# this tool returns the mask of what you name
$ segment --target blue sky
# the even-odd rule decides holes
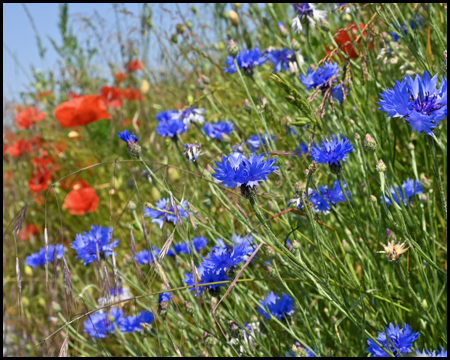
[[[60,36],[58,25],[59,4],[44,3],[38,4],[25,3],[34,21],[37,30],[43,42],[43,47],[47,49],[44,62],[39,56],[35,32],[23,6],[18,3],[3,3],[3,97],[8,99],[17,98],[19,91],[23,90],[28,82],[27,74],[31,78],[31,64],[37,69],[46,70],[55,68],[58,57],[47,36],[51,36],[59,42]],[[69,24],[80,27],[80,22],[75,20],[81,16],[93,16],[96,12],[106,20],[106,26],[110,27],[104,33],[109,34],[110,28],[115,26],[115,14],[112,4],[86,3],[82,4],[69,3]],[[159,6],[152,4],[153,20],[160,30],[167,30],[175,25],[176,20],[166,12],[161,10]],[[124,8],[134,14],[139,14],[143,4],[133,3],[127,3]],[[176,5],[168,4],[163,7],[174,11]],[[12,52],[18,61],[15,60],[7,50],[6,47]],[[123,22],[122,26],[127,27]]]

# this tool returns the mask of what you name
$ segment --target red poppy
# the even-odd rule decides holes
[[[140,61],[133,59],[134,60],[130,60],[126,65],[126,67],[127,71],[132,72],[140,70],[143,68],[143,63]]]
[[[70,214],[75,215],[85,215],[85,211],[91,212],[95,211],[98,205],[99,198],[96,194],[94,189],[85,183],[83,185],[78,183],[73,186],[74,190],[70,191],[67,195],[64,202],[63,207],[67,209]],[[86,184],[87,187],[83,186]]]
[[[20,232],[19,238],[23,240],[28,240],[30,235],[35,236],[39,234],[39,229],[36,225],[32,224],[28,225]]]
[[[3,158],[5,158],[5,155],[8,149],[8,146],[4,144],[3,145]]]
[[[29,190],[33,193],[39,193],[47,189],[48,187],[48,183],[52,181],[52,177],[51,172],[50,170],[40,171],[36,169],[32,171],[32,175],[28,183],[29,187]]]
[[[359,35],[359,30],[355,23],[353,23],[346,27],[347,28],[338,29],[335,34],[334,39],[336,43],[342,51],[344,53],[350,58],[353,59],[358,58],[358,53],[355,49],[353,42],[356,40]],[[359,26],[363,35],[366,39],[365,25],[360,22]],[[329,54],[332,51],[327,47],[326,49]]]
[[[45,117],[45,113],[39,113],[39,109],[36,107],[28,107],[18,113],[15,120],[16,126],[20,129],[25,129],[29,127],[33,124],[44,119]]]
[[[85,125],[103,119],[111,119],[111,116],[107,113],[105,104],[100,95],[85,95],[72,99],[57,106],[54,112],[55,117],[61,126],[68,128]]]
[[[30,145],[26,140],[22,139],[18,139],[13,145],[8,148],[8,152],[11,156],[15,157],[19,157],[20,156],[24,153],[30,153]]]
[[[119,73],[114,73],[114,76],[116,84],[119,85],[122,81],[126,79],[127,75],[123,72],[117,72]]]
[[[107,86],[104,86],[101,90],[101,95],[103,99],[108,107],[116,108],[116,109],[121,107],[122,103],[121,96],[121,89]]]
[[[126,88],[122,89],[122,96],[124,99],[131,100],[141,101],[143,100],[143,96],[139,89],[133,88]]]

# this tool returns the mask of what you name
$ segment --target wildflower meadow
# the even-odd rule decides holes
[[[3,101],[3,356],[141,356],[324,357],[447,356],[447,3],[412,3],[176,4],[166,9],[165,5],[144,3],[130,11],[124,4],[111,4],[116,20],[108,27],[99,15],[71,18],[69,4],[59,4],[58,34],[51,34],[51,45],[59,60],[56,68],[33,71],[24,91]],[[37,28],[36,45],[43,60],[47,54]]]

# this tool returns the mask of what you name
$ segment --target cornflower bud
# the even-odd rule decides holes
[[[293,253],[297,252],[300,248],[300,245],[295,239],[292,244],[292,251]]]
[[[133,201],[130,200],[128,203],[128,205],[127,205],[129,210],[132,211],[136,210],[137,206],[136,205]]]
[[[370,201],[375,204],[377,203],[377,199],[374,195],[370,195]]]
[[[432,187],[432,185],[430,181],[424,176],[423,176],[420,181],[420,183],[424,192],[425,192],[429,191]]]
[[[229,329],[231,337],[236,338],[238,339],[242,337],[242,331],[237,323],[233,322],[235,321],[230,321],[229,324]]]
[[[186,301],[184,303],[184,309],[186,313],[192,316],[194,312],[194,310],[193,305]]]
[[[233,57],[234,59],[239,53],[239,48],[236,42],[232,39],[231,39],[228,45],[227,52],[228,50],[228,55]]]
[[[355,134],[355,138],[357,141],[361,140],[361,138],[360,134],[356,132]]]
[[[367,134],[366,134],[364,142],[364,147],[368,152],[373,153],[377,150],[378,146],[375,140],[371,135]]]
[[[278,28],[280,32],[280,34],[281,36],[286,38],[289,34],[287,30],[281,22],[278,23]]]
[[[267,257],[271,259],[275,257],[275,252],[272,247],[268,246],[266,248],[266,253]]]
[[[296,52],[300,50],[300,44],[296,39],[292,39],[291,45],[292,49],[292,50]]]
[[[210,347],[214,345],[214,339],[211,335],[206,332],[205,331],[203,337],[205,345],[208,347]]]
[[[376,170],[379,172],[386,172],[387,170],[387,168],[383,160],[380,159],[376,166]]]
[[[252,106],[249,100],[247,99],[244,100],[244,104],[243,106],[245,111],[250,114],[252,110]]]

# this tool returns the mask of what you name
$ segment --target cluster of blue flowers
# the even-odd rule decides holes
[[[156,129],[156,132],[163,137],[170,137],[174,138],[179,134],[181,134],[188,130],[189,125],[193,122],[201,124],[204,122],[204,115],[205,109],[200,109],[193,107],[188,107],[183,110],[178,111],[174,110],[166,110],[159,113],[155,116],[158,122]]]
[[[243,237],[236,235],[232,237],[233,246],[228,246],[220,239],[216,240],[218,245],[213,248],[206,258],[203,257],[203,261],[197,268],[197,273],[200,279],[198,281],[200,294],[202,293],[204,288],[206,288],[211,292],[217,291],[219,287],[225,286],[225,284],[219,284],[200,286],[200,284],[210,283],[230,280],[227,276],[227,271],[235,269],[238,264],[247,259],[249,255],[253,252],[253,239],[251,236]],[[195,285],[193,273],[186,273],[183,282],[190,286]],[[195,291],[195,286],[189,290]]]
[[[328,185],[324,186],[319,186],[318,191],[314,191],[310,189],[309,196],[310,201],[313,206],[313,210],[318,213],[328,214],[331,209],[331,205],[330,204],[334,205],[338,202],[343,202],[346,200],[343,192],[341,188],[338,180],[335,180],[332,189],[328,190]],[[350,196],[350,194],[347,190],[347,196]],[[343,182],[345,189],[346,185],[345,182]]]
[[[249,50],[240,51],[236,57],[236,61],[239,67],[239,68],[243,70],[244,74],[248,75],[252,75],[255,66],[260,66],[266,61],[266,57],[262,53],[257,46],[255,49]],[[225,64],[228,67],[224,68],[224,72],[232,74],[236,72],[236,66],[235,68],[234,58],[231,56],[227,56]]]
[[[151,218],[151,222],[157,223],[161,229],[165,222],[171,222],[174,224],[176,224],[178,220],[175,214],[175,211],[169,199],[165,198],[160,200],[155,204],[156,210],[145,207],[144,211],[144,215]],[[178,213],[179,211],[180,218],[187,218],[188,215],[185,209],[188,209],[188,205],[187,201],[183,201],[182,205],[177,205]]]
[[[285,71],[289,69],[289,63],[295,62],[295,54],[292,50],[288,49],[282,49],[278,50],[273,50],[267,53],[267,59],[273,63],[274,67],[274,72],[278,72],[282,70],[281,69],[285,70]]]
[[[257,311],[262,315],[268,320],[273,316],[280,320],[285,318],[285,316],[289,316],[293,314],[295,308],[293,305],[294,299],[289,295],[283,293],[280,297],[272,291],[273,292],[268,293],[264,299],[265,300],[260,300],[260,305],[263,307],[257,307]]]
[[[413,180],[408,178],[407,180],[403,181],[402,188],[397,186],[396,189],[399,195],[401,200],[406,207],[413,196],[422,193],[422,187],[419,180]],[[393,199],[397,204],[401,204],[398,198],[395,190],[393,186],[391,186],[390,191]],[[388,196],[386,195],[381,197],[385,202],[389,207],[392,203]]]
[[[336,78],[340,76],[338,73],[341,70],[336,63],[329,62],[325,62],[322,67],[318,67],[314,72],[310,67],[307,71],[306,76],[302,74],[300,76],[301,81],[304,86],[305,84],[306,90],[315,89],[320,89],[324,91],[330,88],[332,83],[337,82]],[[336,101],[341,102],[343,98],[343,93],[342,88],[340,84],[339,84],[331,88],[331,94]]]
[[[174,257],[179,254],[190,254],[194,248],[198,252],[207,246],[207,240],[203,236],[194,238],[189,242],[183,242],[175,244],[168,250],[167,255],[168,256]],[[150,262],[149,259],[149,254],[148,250],[142,250],[136,254],[136,260],[139,265],[149,264],[154,261],[154,257],[156,257],[160,254],[160,250],[154,246],[150,252]]]
[[[25,260],[25,264],[33,268],[40,266],[44,266],[46,263],[45,252],[45,248],[41,248],[38,252],[27,256]],[[54,257],[55,245],[49,245],[47,255],[47,262],[53,262]],[[63,255],[64,249],[62,244],[56,244],[56,253],[57,259],[61,259]]]
[[[380,96],[382,97],[378,103],[380,105],[379,109],[387,113],[388,117],[396,117],[403,118],[413,130],[419,133],[423,132],[433,137],[432,130],[438,126],[440,121],[447,117],[447,81],[445,77],[442,80],[439,88],[437,88],[437,80],[438,74],[431,78],[426,70],[423,75],[423,78],[416,74],[414,81],[409,74],[400,82],[396,81],[393,89],[386,89]]]
[[[84,260],[84,265],[86,265],[97,260],[97,246],[100,257],[105,258],[103,257],[111,256],[114,248],[118,246],[119,238],[111,242],[112,234],[112,228],[92,225],[91,230],[82,234],[76,234],[75,239],[72,243],[71,248],[77,251],[77,258]]]
[[[257,186],[259,182],[266,180],[268,175],[279,168],[273,165],[277,158],[270,159],[270,155],[264,162],[264,152],[258,156],[254,152],[248,159],[243,155],[239,153],[235,153],[227,156],[222,156],[222,163],[216,162],[217,168],[212,167],[216,173],[212,175],[215,178],[225,187],[235,188],[242,185],[250,187]]]
[[[234,129],[234,124],[230,121],[220,121],[213,124],[209,123],[205,123],[204,127],[203,128],[206,134],[207,135],[212,138],[218,140],[222,139],[224,135],[230,135],[231,133]]]

